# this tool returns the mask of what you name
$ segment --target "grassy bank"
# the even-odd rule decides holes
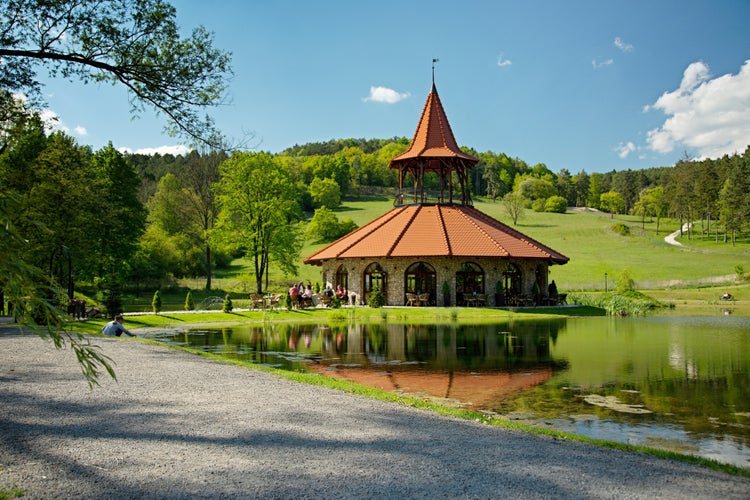
[[[159,313],[129,314],[125,318],[127,329],[146,328],[161,328],[170,329],[191,327],[195,325],[208,325],[259,324],[273,322],[288,322],[317,324],[355,321],[370,322],[407,322],[415,324],[466,323],[476,324],[502,322],[513,320],[568,316],[595,316],[605,314],[600,308],[583,307],[547,307],[519,309],[471,308],[461,307],[448,308],[428,307],[419,308],[409,307],[386,307],[382,308],[358,307],[351,307],[336,309],[319,308],[315,309],[293,310],[280,309],[264,311],[235,310],[229,313],[218,311],[187,312],[178,310]],[[71,330],[86,333],[98,333],[107,319],[100,318],[71,322],[69,326]]]

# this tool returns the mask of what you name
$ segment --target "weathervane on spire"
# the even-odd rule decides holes
[[[432,82],[434,87],[435,64],[435,63],[439,62],[439,59],[437,58],[433,58],[432,61]]]

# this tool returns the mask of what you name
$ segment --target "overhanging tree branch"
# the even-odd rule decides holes
[[[228,145],[215,127],[212,119],[199,113],[202,108],[222,105],[231,72],[231,54],[214,48],[212,35],[202,27],[195,28],[189,37],[180,37],[175,20],[175,8],[161,0],[0,0],[0,10],[6,13],[0,22],[0,85],[10,91],[40,94],[36,70],[45,66],[51,75],[90,81],[119,83],[129,90],[132,114],[137,115],[149,106],[168,118],[167,130],[173,135],[181,135],[213,149],[227,149]]]

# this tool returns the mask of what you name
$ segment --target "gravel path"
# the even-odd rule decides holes
[[[94,340],[115,360],[118,382],[103,378],[101,386],[90,391],[70,350],[59,351],[37,336],[13,334],[5,326],[0,331],[0,490],[15,487],[26,490],[26,498],[380,498],[749,498],[750,480],[691,465],[485,426],[278,378],[270,374],[211,361],[198,356],[143,343],[135,339],[99,338]]]

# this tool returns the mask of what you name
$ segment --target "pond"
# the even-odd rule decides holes
[[[189,346],[230,357],[289,370],[310,371],[357,382],[370,386],[487,412],[528,423],[587,436],[693,454],[750,469],[750,317],[718,317],[572,318],[541,320],[517,320],[498,324],[467,325],[463,324],[419,325],[388,323],[321,325],[273,324],[160,333],[157,337],[164,342]]]

